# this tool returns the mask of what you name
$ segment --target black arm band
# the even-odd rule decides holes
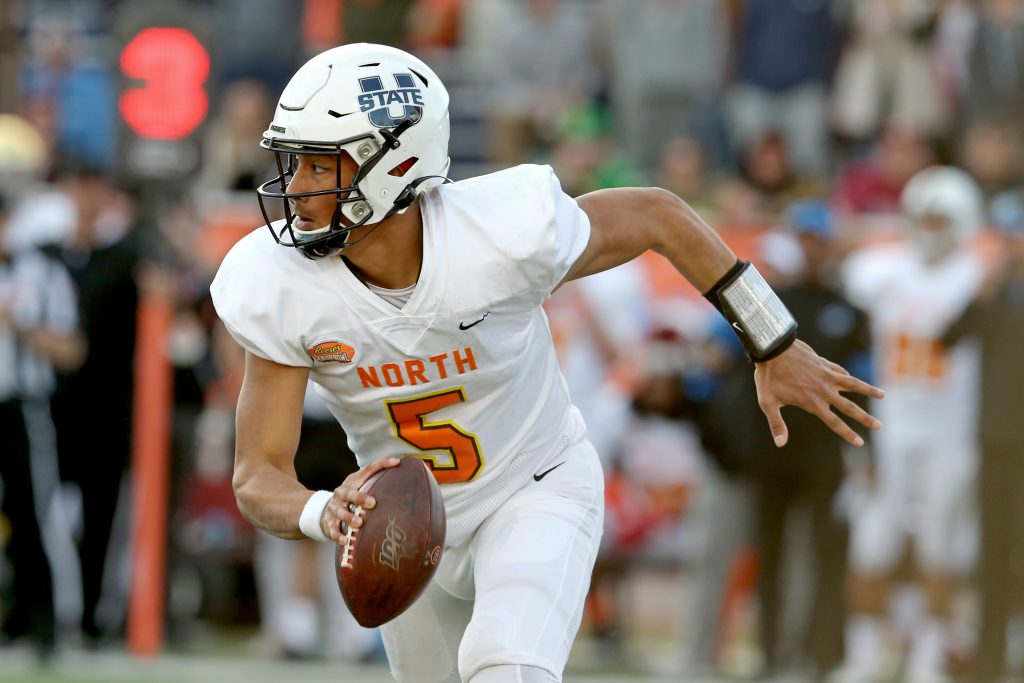
[[[797,323],[789,311],[749,261],[738,261],[704,296],[727,320],[741,342],[749,358],[756,362],[770,360],[783,352],[796,340]]]

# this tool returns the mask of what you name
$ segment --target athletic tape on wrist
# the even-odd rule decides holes
[[[332,539],[325,535],[320,524],[323,512],[332,496],[332,491],[315,491],[306,502],[299,519],[299,527],[303,534],[314,540],[329,543]]]
[[[772,359],[784,351],[796,340],[797,324],[792,315],[764,279],[750,262],[737,260],[736,264],[704,295],[725,317],[738,337],[751,360],[758,362]]]

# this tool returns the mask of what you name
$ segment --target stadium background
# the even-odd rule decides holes
[[[829,265],[867,244],[904,238],[898,195],[910,175],[935,161],[962,166],[977,179],[991,208],[988,231],[974,247],[994,261],[1000,233],[1021,226],[1024,3],[1012,0],[4,0],[0,7],[0,170],[4,251],[43,247],[96,256],[117,244],[123,257],[76,282],[89,349],[119,347],[62,373],[57,392],[73,383],[80,414],[94,416],[101,431],[48,412],[27,411],[42,539],[53,570],[56,650],[20,639],[0,647],[0,680],[277,680],[283,678],[388,680],[374,636],[342,623],[327,558],[257,536],[236,512],[230,489],[232,411],[240,377],[239,358],[213,316],[206,289],[221,257],[238,237],[262,223],[252,188],[268,176],[271,159],[257,148],[276,94],[308,56],[345,41],[383,42],[412,50],[432,65],[452,92],[452,178],[460,179],[519,162],[551,163],[570,195],[615,186],[655,183],[686,199],[780,287],[797,281],[808,267],[797,234],[827,235]],[[740,415],[708,415],[711,396],[730,365],[704,302],[656,256],[559,291],[548,307],[569,385],[590,423],[608,471],[608,538],[567,680],[698,680],[769,675],[812,681],[802,651],[815,555],[834,551],[809,542],[807,515],[794,514],[786,547],[785,666],[765,674],[758,630],[757,467],[722,455],[722,432],[745,429]],[[115,500],[95,622],[82,632],[82,577],[75,548],[82,537],[82,516],[95,495]],[[958,592],[959,645],[948,653],[954,671],[969,660],[980,627],[974,574]],[[319,454],[344,449],[315,404],[307,410],[309,477],[341,478]],[[0,568],[0,615],[12,602],[11,573]],[[846,454],[847,483],[861,475],[866,457]],[[838,456],[811,456],[806,467],[833,467]],[[120,277],[120,299],[95,282]],[[1010,658],[1024,659],[1024,641],[1010,638]],[[76,227],[88,218],[95,225],[85,238]],[[841,600],[826,607],[843,616]]]

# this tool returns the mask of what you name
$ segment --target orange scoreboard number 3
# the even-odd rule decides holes
[[[210,57],[207,50],[191,31],[178,27],[148,27],[138,32],[123,48],[120,59],[121,71],[124,76],[140,83],[123,91],[118,102],[122,118],[137,136],[148,139],[175,141],[189,137],[205,119],[209,104],[206,85],[210,70]]]

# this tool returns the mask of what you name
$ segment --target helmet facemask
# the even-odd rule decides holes
[[[335,255],[353,244],[348,238],[350,232],[370,222],[374,215],[372,204],[368,202],[359,185],[362,180],[381,160],[388,152],[400,146],[398,138],[411,124],[405,121],[394,129],[380,131],[385,139],[385,145],[380,145],[371,133],[340,141],[330,146],[321,141],[281,140],[265,137],[260,146],[274,152],[279,175],[258,186],[257,193],[262,213],[268,226],[273,225],[265,204],[265,199],[281,199],[285,220],[284,226],[278,231],[269,227],[279,245],[296,247],[308,258],[321,258]],[[296,168],[296,156],[302,154],[335,157],[336,188],[303,192],[287,192]],[[336,194],[336,206],[329,224],[305,232],[294,227],[295,215],[291,208],[291,199]],[[343,154],[356,161],[357,170],[349,186],[342,186],[341,179]],[[394,206],[381,220],[406,207],[412,202],[410,197],[408,202],[396,201]]]

